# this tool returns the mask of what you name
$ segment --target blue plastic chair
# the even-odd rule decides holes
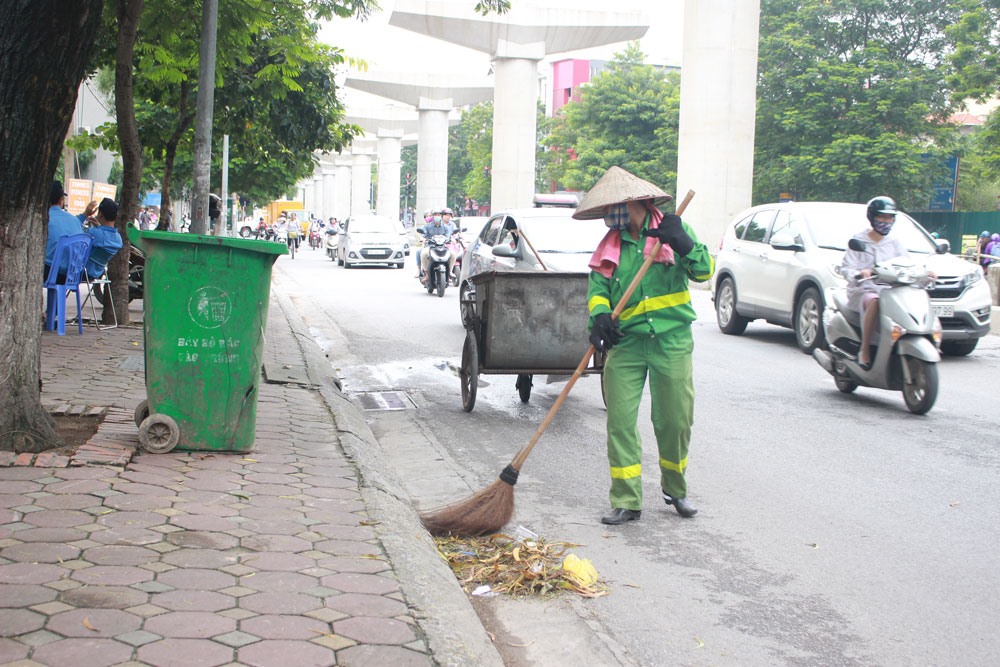
[[[44,285],[47,291],[46,330],[57,330],[58,335],[65,335],[66,313],[66,302],[69,291],[76,293],[77,318],[79,333],[83,335],[82,310],[79,288],[85,265],[88,259],[93,239],[86,233],[62,236],[58,241],[49,273]],[[65,263],[66,269],[64,273],[59,270]]]

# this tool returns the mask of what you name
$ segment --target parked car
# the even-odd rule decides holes
[[[466,249],[459,280],[461,317],[464,323],[470,314],[469,303],[474,300],[474,286],[471,281],[472,276],[489,271],[540,271],[589,272],[588,261],[608,229],[602,220],[576,220],[572,218],[573,208],[525,208],[504,210],[492,215]]]
[[[742,334],[750,320],[758,319],[794,329],[799,348],[808,354],[817,346],[825,346],[821,319],[832,290],[846,288],[846,281],[836,272],[851,237],[869,227],[864,204],[822,202],[789,202],[760,205],[742,212],[729,224],[720,243],[712,289],[719,329],[728,334]],[[980,338],[989,332],[991,293],[978,267],[948,253],[948,241],[937,241],[909,215],[898,213],[892,234],[901,240],[912,257],[923,262],[938,276],[929,296],[943,327],[942,353],[957,356],[973,352]]]
[[[402,269],[404,265],[407,241],[405,235],[401,235],[396,221],[391,216],[363,215],[346,219],[338,236],[337,264],[351,269],[355,264],[382,264]]]

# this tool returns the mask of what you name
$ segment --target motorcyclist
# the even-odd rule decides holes
[[[870,345],[879,316],[878,300],[879,294],[886,286],[872,281],[875,264],[899,257],[909,257],[908,252],[900,240],[890,235],[898,209],[893,199],[887,196],[878,196],[868,201],[866,214],[872,228],[861,232],[852,237],[863,242],[867,248],[863,251],[847,250],[842,260],[841,273],[848,281],[848,306],[859,311],[862,319],[862,341],[857,363],[864,371],[871,368]]]
[[[436,235],[443,235],[450,239],[455,230],[454,226],[450,221],[452,216],[452,212],[450,208],[444,207],[433,211],[432,221],[423,227],[423,234],[425,238],[425,243],[432,237]],[[422,253],[419,259],[420,265],[420,280],[422,284],[426,284],[430,260],[429,253]],[[448,271],[448,275],[450,275],[454,264],[454,253],[449,260]]]

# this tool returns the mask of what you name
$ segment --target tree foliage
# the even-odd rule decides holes
[[[567,103],[551,123],[551,133],[543,140],[549,152],[541,159],[543,178],[563,189],[585,190],[592,186],[610,166],[617,165],[668,190],[674,189],[676,184],[677,138],[679,111],[679,76],[644,63],[645,56],[636,43],[631,43],[623,52],[615,54],[607,69],[596,76],[580,90],[579,99]]]
[[[957,104],[946,84],[953,69],[948,60],[954,49],[948,30],[963,14],[957,3],[940,0],[868,0],[860,3],[853,0],[763,0],[759,49],[754,200],[774,200],[780,192],[790,192],[799,199],[861,201],[881,192],[893,195],[906,207],[921,208],[929,201],[932,179],[941,172],[932,167],[954,148],[956,130],[945,121]]]
[[[959,13],[958,17],[945,31],[956,46],[948,58],[954,69],[948,80],[949,86],[961,98],[971,98],[981,101],[996,95],[1000,85],[1000,29],[1000,0],[953,0],[952,4]]]
[[[335,69],[351,61],[343,51],[318,41],[316,20],[343,17],[365,18],[377,6],[373,0],[292,0],[277,5],[263,0],[240,0],[220,4],[213,137],[230,134],[230,189],[264,202],[292,189],[296,181],[312,172],[314,150],[340,151],[361,129],[344,123],[345,111],[332,75]],[[165,196],[179,196],[191,179],[192,154],[200,36],[200,3],[188,4],[170,0],[147,0],[136,48],[136,117],[147,166],[161,185],[167,185]],[[119,149],[116,124],[103,126],[99,136],[76,142],[76,146],[98,145],[115,150]],[[217,149],[213,153],[213,182],[218,183],[221,165]],[[180,185],[171,185],[174,165],[180,170]],[[109,63],[108,53],[95,64]]]
[[[489,101],[472,106],[462,112],[460,123],[449,130],[448,201],[455,204],[464,203],[465,196],[487,205],[491,196],[491,180],[489,170],[492,164],[493,118],[493,102]]]

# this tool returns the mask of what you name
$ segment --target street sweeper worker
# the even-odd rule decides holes
[[[706,246],[698,241],[692,228],[675,215],[661,213],[658,207],[673,199],[655,185],[613,165],[582,200],[573,217],[579,219],[603,218],[610,229],[591,258],[588,294],[590,341],[598,351],[608,351],[603,373],[607,404],[607,446],[611,480],[610,497],[611,511],[600,519],[605,524],[616,525],[639,519],[643,508],[641,470],[642,444],[637,423],[639,405],[648,376],[651,402],[651,416],[659,454],[660,484],[664,501],[686,519],[698,512],[688,499],[685,477],[693,418],[694,392],[692,376],[692,323],[696,316],[688,289],[689,281],[705,282],[714,274],[714,262]],[[610,315],[658,240],[662,245],[649,269],[615,321]]]

